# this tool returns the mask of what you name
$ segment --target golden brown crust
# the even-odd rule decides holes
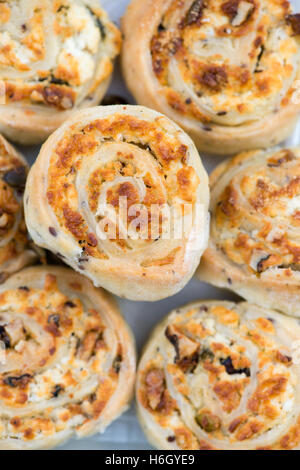
[[[199,278],[216,285],[229,288],[248,300],[269,307],[277,309],[292,315],[299,316],[299,247],[298,231],[299,227],[300,161],[299,149],[277,149],[266,151],[245,152],[219,165],[211,175],[211,187],[212,191],[211,204],[211,238],[198,271]]]
[[[156,109],[172,118],[191,135],[199,149],[211,153],[229,154],[243,150],[274,145],[286,138],[291,132],[299,111],[299,104],[293,99],[297,81],[300,77],[300,37],[288,1],[266,0],[218,0],[211,2],[200,0],[147,0],[142,2],[133,0],[128,8],[122,23],[125,40],[122,56],[124,76],[131,91],[139,103]]]
[[[182,288],[192,276],[202,253],[207,244],[208,218],[208,187],[207,176],[194,144],[180,128],[159,113],[137,106],[105,106],[82,111],[61,127],[47,141],[30,173],[25,195],[26,219],[31,235],[37,244],[62,255],[65,262],[91,279],[96,285],[100,285],[117,294],[135,300],[156,300],[173,294]]]
[[[95,289],[89,281],[71,270],[58,267],[37,267],[26,269],[13,276],[0,287],[0,335],[1,343],[0,388],[0,449],[33,449],[54,447],[72,436],[81,437],[102,431],[126,409],[132,396],[135,373],[135,354],[133,338],[113,299],[101,289]]]
[[[138,368],[136,387],[137,411],[142,426],[151,443],[159,449],[178,450],[211,450],[298,449],[300,445],[299,385],[299,326],[296,319],[289,318],[267,309],[246,302],[238,303],[206,300],[195,302],[173,311],[156,327],[144,349]]]
[[[1,97],[0,130],[10,138],[24,144],[37,143],[44,139],[69,117],[72,110],[99,104],[108,86],[113,67],[113,60],[120,50],[121,40],[119,31],[109,20],[105,11],[100,8],[97,0],[46,0],[42,2],[23,0],[1,2],[3,13],[0,20],[0,68],[1,91],[6,95]],[[1,103],[5,97],[5,104]]]

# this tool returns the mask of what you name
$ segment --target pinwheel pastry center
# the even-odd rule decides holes
[[[27,104],[33,107],[48,107],[61,111],[70,109],[75,106],[82,105],[89,95],[92,100],[97,87],[109,77],[112,71],[112,60],[118,52],[120,45],[119,31],[108,20],[107,16],[95,2],[60,0],[42,2],[35,0],[31,1],[23,0],[17,1],[13,0],[0,3],[0,77],[5,85],[6,105],[11,104],[18,105]]]
[[[175,138],[164,137],[158,130],[159,122],[151,124],[142,120],[134,122],[129,118],[116,115],[114,119],[98,120],[83,128],[80,133],[63,139],[58,146],[50,164],[47,197],[50,204],[64,228],[71,232],[87,255],[103,258],[122,252],[124,256],[133,257],[136,248],[137,256],[141,256],[139,249],[153,251],[152,234],[157,229],[157,246],[163,242],[163,222],[169,222],[168,213],[165,221],[163,214],[156,218],[158,226],[150,226],[151,206],[159,208],[165,204],[178,203],[176,209],[180,213],[185,202],[192,205],[196,200],[200,181],[194,168],[190,166],[183,167],[183,163],[188,157],[188,149]],[[122,197],[125,205],[124,218],[116,228],[116,236],[100,242],[100,247],[97,239],[101,230],[101,221],[105,215],[111,216],[111,212],[106,212],[106,206],[111,207],[115,217],[121,212]],[[146,210],[145,217],[138,218],[142,209]],[[137,219],[138,224],[130,227],[130,223]],[[113,228],[118,221],[112,217]],[[78,196],[74,198],[74,188],[76,188]],[[164,258],[157,262],[164,264]],[[75,203],[80,212],[75,211]],[[125,233],[125,224],[129,231]],[[105,224],[103,231],[108,230]],[[131,210],[134,205],[136,210]]]
[[[288,2],[245,0],[206,0],[184,1],[170,1],[151,40],[151,54],[153,71],[161,86],[160,92],[164,95],[168,103],[175,111],[203,122],[229,126],[236,126],[256,120],[272,113],[288,103],[294,90],[294,82],[299,72],[300,56],[299,40],[300,36],[300,23],[297,15],[290,15],[290,8]]]
[[[292,271],[299,272],[300,252],[300,242],[298,233],[300,224],[300,168],[298,150],[280,150],[274,153],[268,153],[262,162],[259,155],[254,155],[252,159],[248,160],[246,166],[237,167],[229,183],[225,183],[226,177],[220,181],[218,195],[214,198],[215,212],[212,223],[212,232],[217,248],[225,254],[230,261],[249,273],[254,273],[258,275],[266,271],[279,269],[284,270],[287,277]]]
[[[280,315],[246,303],[237,304],[212,302],[198,303],[175,311],[155,330],[146,348],[139,367],[137,388],[138,410],[141,421],[149,437],[159,448],[172,449],[249,449],[282,448],[287,449],[299,446],[300,440],[299,427],[300,423],[299,404],[299,365],[293,363],[293,343],[295,346],[299,327],[294,319],[286,319]],[[297,332],[291,335],[293,326]]]
[[[75,275],[67,270],[58,271],[57,275],[49,269],[49,273],[43,273],[43,268],[34,269],[26,276],[13,277],[14,287],[9,286],[0,292],[0,408],[1,412],[0,433],[0,444],[12,448],[16,446],[48,447],[64,440],[74,434],[80,436],[104,429],[111,420],[126,407],[126,386],[124,396],[119,396],[119,402],[109,418],[104,416],[119,389],[124,372],[133,374],[134,352],[129,337],[125,348],[129,347],[132,354],[128,361],[123,343],[122,321],[120,317],[119,331],[115,328],[116,312],[110,317],[108,310],[108,299],[103,300],[103,310],[96,305],[93,298],[89,298],[79,275]],[[130,394],[133,375],[128,378],[128,398]],[[64,289],[58,288],[58,283],[64,282]],[[44,279],[36,281],[35,276]]]
[[[116,235],[115,242],[116,248],[124,252],[125,256],[129,254],[136,244],[143,248],[151,241],[151,233],[149,229],[150,215],[151,205],[161,206],[168,203],[167,192],[165,187],[163,171],[148,150],[141,149],[133,144],[111,142],[103,144],[98,158],[107,163],[101,169],[97,168],[99,161],[95,161],[95,171],[91,172],[88,191],[89,209],[93,211],[96,209],[95,215],[99,220],[98,230],[101,230],[101,222],[106,215],[105,206],[111,207],[112,212],[120,221]],[[162,236],[162,216],[157,221],[159,226],[151,228],[158,231],[157,236]],[[130,224],[142,214],[138,228],[134,223],[132,229],[137,228],[137,231],[131,229]],[[122,204],[124,205],[122,215]],[[115,227],[116,220],[112,227]],[[127,236],[127,226],[129,230]],[[137,236],[141,240],[136,240]]]

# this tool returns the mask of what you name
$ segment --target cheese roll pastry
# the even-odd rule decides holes
[[[279,449],[284,450],[300,448],[300,386],[299,343],[300,328],[298,320],[246,302],[238,303],[211,300],[194,302],[171,312],[154,330],[145,348],[138,368],[136,387],[137,409],[140,422],[150,442],[159,449],[176,450],[230,450]]]
[[[300,294],[299,290],[300,274],[300,149],[293,148],[289,149],[275,149],[267,151],[255,151],[243,153],[217,167],[211,175],[211,229],[209,245],[198,270],[200,279],[220,287],[226,287],[236,292],[247,300],[300,317]]]
[[[209,153],[230,154],[246,150],[274,145],[286,138],[292,131],[300,109],[300,16],[292,13],[289,1],[277,0],[133,0],[124,16],[122,25],[125,37],[122,56],[123,72],[130,90],[139,104],[151,107],[169,116],[191,135],[199,149]]]
[[[28,268],[11,277],[0,288],[0,338],[1,342],[0,385],[0,449],[32,449],[51,448],[72,437],[80,438],[102,431],[127,408],[132,395],[135,376],[135,351],[133,338],[114,301],[104,290],[94,288],[91,282],[68,268],[46,266]]]
[[[28,169],[25,159],[0,135],[0,283],[4,282],[9,275],[36,261],[36,255],[30,245],[24,219],[23,208],[23,196]]]
[[[91,279],[96,286],[101,286],[118,295],[129,299],[154,301],[174,294],[184,287],[196,270],[201,255],[207,245],[209,221],[208,210],[209,193],[207,176],[193,142],[178,126],[159,113],[142,107],[117,105],[92,108],[80,112],[56,131],[46,142],[30,172],[25,194],[26,220],[31,236],[37,244],[61,255],[66,263]]]
[[[39,143],[47,138],[59,125],[63,123],[74,109],[80,109],[99,104],[108,87],[113,69],[113,60],[120,51],[121,41],[120,33],[110,21],[105,11],[101,8],[98,0],[7,0],[0,2],[0,131],[9,138],[23,144]]]

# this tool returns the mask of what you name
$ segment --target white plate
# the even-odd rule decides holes
[[[193,279],[181,292],[174,296],[165,300],[153,303],[128,301],[123,299],[118,299],[122,311],[126,319],[133,329],[139,353],[152,328],[168,313],[174,308],[197,299],[235,299],[234,294],[218,289]],[[104,434],[98,434],[90,438],[79,440],[73,439],[59,449],[68,450],[124,450],[151,449],[143,434],[135,416],[134,405],[132,408],[108,428]],[[118,25],[129,0],[102,0],[101,4],[108,12],[112,20]],[[127,97],[130,103],[135,103],[126,88],[120,72],[119,66],[117,65],[109,93]],[[221,157],[200,155],[208,172],[212,170],[217,163],[221,161]],[[284,145],[300,145],[300,120],[292,137]],[[22,149],[29,162],[33,163],[39,151],[38,147]],[[290,0],[295,9],[300,10],[300,0]]]

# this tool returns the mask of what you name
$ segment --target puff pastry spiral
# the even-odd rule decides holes
[[[176,125],[159,113],[142,107],[117,105],[94,108],[80,112],[55,132],[44,145],[38,158],[29,175],[25,193],[26,221],[31,235],[37,244],[61,255],[64,261],[99,285],[118,295],[134,300],[156,300],[173,294],[181,289],[192,276],[203,251],[207,247],[208,229],[208,179],[196,149],[189,137]]]
[[[0,116],[0,130],[10,138],[21,143],[37,143],[47,138],[70,114],[73,109],[98,105],[108,86],[113,67],[112,61],[119,52],[121,40],[119,31],[109,20],[105,11],[101,9],[98,0],[9,0],[0,2],[0,75],[1,95]]]
[[[200,278],[215,285],[232,289],[246,299],[268,307],[278,309],[295,316],[300,316],[299,303],[300,299],[299,290],[300,274],[299,269],[300,257],[299,223],[300,207],[300,149],[294,148],[248,152],[241,154],[217,167],[211,176],[211,234],[208,248],[204,255],[198,271]]]
[[[128,86],[139,103],[163,112],[184,128],[192,137],[200,150],[213,153],[226,154],[274,145],[286,138],[291,132],[300,108],[300,101],[296,91],[299,87],[300,69],[300,16],[292,14],[289,1],[271,0],[133,0],[123,19],[125,41],[123,51],[123,70]]]
[[[138,415],[147,437],[158,449],[227,450],[282,449],[300,449],[300,398],[299,351],[299,325],[297,320],[245,302],[239,304],[217,301],[198,301],[174,311],[154,330],[144,351],[138,370],[136,389]]]
[[[25,160],[0,134],[0,284],[11,274],[34,262],[36,258],[35,252],[31,249],[24,220],[23,207],[23,196],[28,168]]]
[[[52,267],[37,267],[26,269],[11,277],[0,289],[0,338],[6,350],[1,349],[0,378],[0,449],[26,449],[49,448],[59,444],[72,436],[81,437],[104,431],[107,426],[126,409],[132,394],[135,375],[135,351],[132,337],[112,298],[102,290],[94,288],[89,280],[66,268]]]

